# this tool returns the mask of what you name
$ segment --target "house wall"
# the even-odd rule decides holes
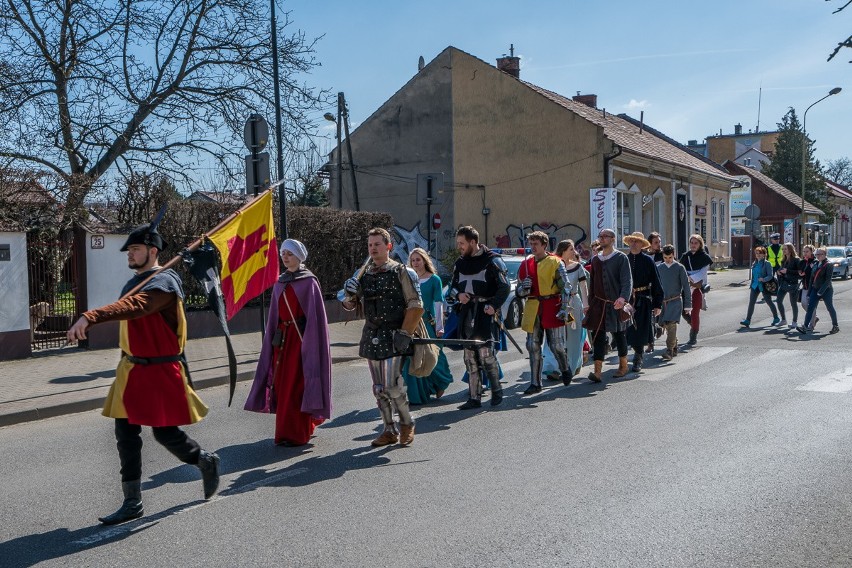
[[[127,253],[119,250],[126,240],[128,235],[94,235],[90,233],[85,234],[87,297],[87,305],[85,309],[91,310],[116,301],[124,284],[133,276],[134,272],[128,268]],[[96,236],[94,245],[103,242],[103,248],[93,248],[93,236]]]
[[[0,244],[10,245],[10,261],[0,261],[0,289],[3,295],[0,305],[0,360],[28,357],[31,353],[31,340],[29,310],[27,247],[25,233],[11,232],[0,232]]]
[[[443,234],[453,228],[452,191],[455,180],[452,161],[452,149],[451,59],[449,50],[446,50],[409,81],[351,134],[353,160],[357,166],[357,182],[361,211],[383,211],[391,214],[397,227],[409,232],[419,223],[419,235],[424,240],[428,235],[427,208],[425,201],[417,204],[415,179],[418,173],[444,173],[444,188],[434,187],[431,214],[441,213],[442,227],[438,235],[438,247],[442,253],[448,247],[454,248],[454,236],[451,241]],[[343,208],[355,209],[349,172],[343,170]],[[332,208],[338,206],[336,172],[332,167],[330,199]],[[348,164],[344,143],[344,168]],[[331,161],[336,164],[336,155]]]
[[[604,139],[600,128],[535,92],[513,77],[474,57],[459,51],[453,51],[452,65],[453,83],[453,154],[455,179],[454,204],[456,225],[471,224],[479,230],[482,242],[490,246],[522,246],[524,233],[533,228],[541,228],[550,234],[554,242],[568,237],[581,244],[589,244],[589,189],[603,185],[603,154],[611,150],[611,144]],[[460,183],[470,184],[470,188],[459,187]]]

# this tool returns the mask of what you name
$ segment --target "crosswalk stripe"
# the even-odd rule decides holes
[[[676,374],[681,374],[686,370],[694,368],[735,351],[738,348],[734,346],[724,347],[702,346],[702,347],[679,353],[672,363],[661,366],[653,369],[645,368],[642,373],[634,380],[655,382],[664,380]]]
[[[797,386],[795,390],[806,391],[837,393],[847,393],[852,391],[852,367],[845,367],[845,368],[824,376],[814,379],[803,385]]]

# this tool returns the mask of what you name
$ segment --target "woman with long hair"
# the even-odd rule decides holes
[[[588,305],[588,292],[587,281],[588,275],[579,256],[576,252],[574,243],[571,239],[558,242],[555,253],[564,263],[570,285],[570,312],[575,320],[564,327],[565,339],[565,344],[570,369],[575,376],[579,374],[583,361],[583,348],[586,338],[586,331],[582,324],[583,317]]]
[[[686,269],[692,291],[692,309],[687,320],[690,324],[690,337],[687,345],[695,345],[697,341],[697,336],[700,330],[700,313],[704,305],[704,288],[708,283],[708,271],[713,261],[706,251],[703,237],[698,234],[692,234],[689,239],[689,251],[683,254],[679,261]]]
[[[773,270],[771,265],[766,259],[766,248],[759,246],[754,249],[755,256],[755,260],[751,268],[750,294],[746,318],[740,322],[741,326],[748,328],[750,325],[757,297],[762,294],[764,301],[771,311],[774,319],[771,325],[778,325],[781,321],[779,317],[774,303],[771,296],[764,288],[764,284],[774,278]],[[693,313],[696,307],[693,303]]]
[[[435,338],[443,338],[444,330],[444,309],[441,280],[428,253],[423,249],[418,247],[410,251],[408,264],[418,275],[422,300],[424,309],[423,318],[430,337]],[[408,372],[410,360],[406,359],[402,371],[407,387],[408,398],[410,404],[423,404],[429,401],[433,395],[437,398],[441,397],[448,386],[453,380],[445,354],[441,348],[436,367],[428,377],[415,377]]]
[[[783,301],[786,296],[789,296],[792,312],[792,321],[788,327],[792,329],[798,326],[798,294],[800,277],[799,273],[801,268],[802,262],[799,258],[797,253],[793,244],[788,242],[783,245],[783,254],[780,268],[777,273],[779,278],[779,283],[776,302],[781,319],[780,325],[786,325],[787,323]]]

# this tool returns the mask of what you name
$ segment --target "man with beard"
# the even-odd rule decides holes
[[[635,232],[623,238],[623,243],[631,248],[627,256],[630,267],[633,285],[631,300],[634,310],[632,325],[627,330],[627,341],[634,351],[632,371],[637,372],[641,370],[643,362],[643,355],[646,345],[653,343],[654,339],[654,321],[661,311],[663,296],[662,289],[656,267],[652,258],[643,252],[650,245],[641,232]]]
[[[371,444],[376,447],[398,443],[405,447],[413,442],[415,425],[410,414],[406,388],[402,374],[403,359],[413,353],[412,336],[417,327],[423,312],[417,275],[413,270],[389,258],[392,247],[390,234],[384,228],[373,228],[368,233],[368,251],[370,258],[364,268],[345,282],[343,303],[344,309],[353,310],[360,301],[363,306],[365,321],[359,351],[360,356],[367,360],[373,384],[373,390],[385,429]],[[394,421],[394,409],[399,416],[400,425],[398,431]]]
[[[180,277],[171,269],[162,270],[158,265],[158,252],[167,246],[158,231],[156,222],[140,226],[131,233],[120,250],[128,254],[128,267],[137,273],[125,285],[117,302],[86,312],[67,332],[68,341],[85,340],[89,326],[110,321],[120,321],[119,341],[122,353],[102,414],[114,419],[114,429],[120,461],[120,471],[124,501],[118,511],[98,519],[105,525],[119,524],[139,517],[144,514],[141,493],[142,459],[141,426],[151,426],[155,439],[182,462],[194,465],[201,471],[205,499],[209,499],[217,490],[219,482],[219,456],[204,450],[177,426],[197,423],[209,412],[191,387],[183,351],[186,340],[186,322],[183,304],[184,294]],[[140,290],[132,290],[144,282]]]
[[[499,312],[510,291],[505,264],[500,256],[479,243],[479,233],[471,226],[463,226],[457,230],[456,239],[457,249],[460,255],[455,264],[452,279],[447,292],[447,301],[452,304],[458,315],[460,338],[486,341],[481,347],[464,347],[464,360],[469,376],[469,400],[458,408],[464,410],[481,407],[481,369],[486,373],[491,390],[491,406],[498,406],[503,398],[496,353],[500,330],[498,322]]]
[[[615,232],[611,229],[602,229],[598,236],[602,248],[592,259],[589,306],[583,325],[590,333],[593,348],[594,370],[588,377],[592,382],[601,382],[602,365],[607,351],[607,332],[612,332],[619,358],[619,368],[613,376],[618,379],[628,373],[626,329],[630,318],[622,315],[632,290],[632,277],[629,263],[625,254],[614,248]]]

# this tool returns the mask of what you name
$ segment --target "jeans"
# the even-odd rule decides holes
[[[750,321],[753,314],[755,305],[758,295],[762,293],[763,299],[770,309],[774,318],[779,317],[774,303],[772,299],[771,295],[756,288],[750,288],[750,295],[746,320]]]
[[[783,303],[784,297],[789,296],[793,316],[791,321],[798,321],[798,306],[797,299],[798,289],[793,289],[788,291],[779,287],[776,302],[779,313],[782,320],[786,319],[785,310]]]
[[[833,305],[833,287],[828,287],[820,298],[817,294],[817,289],[813,288],[809,291],[808,306],[804,323],[804,327],[807,329],[820,300],[824,302],[832,321],[832,325],[836,327],[838,323],[836,311]]]

